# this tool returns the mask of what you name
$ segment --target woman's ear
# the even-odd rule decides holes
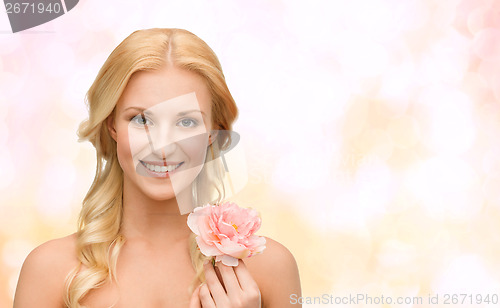
[[[209,135],[209,144],[208,144],[209,146],[217,139],[218,131],[214,130],[212,130]]]
[[[106,124],[109,132],[111,136],[115,141],[116,143],[117,135],[115,127],[114,118],[114,113],[110,114],[106,120]]]

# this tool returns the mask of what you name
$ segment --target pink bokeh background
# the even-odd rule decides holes
[[[76,128],[88,116],[83,97],[109,54],[129,33],[142,28],[171,27],[188,29],[207,42],[217,54],[241,114],[234,126],[244,144],[249,182],[232,200],[260,211],[264,223],[258,233],[272,238],[287,246],[297,259],[304,297],[365,293],[373,296],[398,297],[451,293],[500,294],[500,108],[500,2],[489,0],[451,0],[255,1],[108,1],[84,0],[64,16],[32,29],[12,35],[5,10],[0,11],[0,307],[11,307],[21,265],[29,252],[43,242],[75,232],[80,204],[92,181],[95,169],[95,153],[90,143],[77,143]],[[425,302],[421,305],[379,305],[383,307],[437,307]],[[447,307],[487,307],[483,305],[458,304]],[[329,304],[309,304],[302,307],[334,307]]]

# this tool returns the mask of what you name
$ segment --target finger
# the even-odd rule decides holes
[[[192,296],[190,301],[189,308],[201,308],[200,295],[200,290],[202,285],[199,285],[193,292]]]
[[[214,268],[217,276],[220,282],[226,293],[227,293],[227,290],[225,286],[224,280],[223,280],[221,272],[218,266],[217,265],[218,262],[217,261]]]
[[[204,264],[205,275],[206,279],[206,283],[211,294],[217,306],[222,307],[227,303],[227,296],[215,272],[215,270],[211,262],[206,263],[208,264]]]
[[[242,290],[239,283],[233,266],[227,266],[225,265],[221,262],[216,262],[216,267],[220,270],[221,274],[226,291],[230,298],[234,295],[238,293]]]
[[[209,288],[206,283],[203,283],[201,287],[200,288],[200,300],[203,308],[216,308],[216,306],[210,292]]]
[[[242,259],[238,259],[238,264],[234,269],[235,273],[240,284],[242,290],[245,291],[253,290],[259,286],[257,284],[251,275]]]

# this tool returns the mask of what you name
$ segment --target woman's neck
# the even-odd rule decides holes
[[[176,197],[165,200],[155,200],[150,198],[141,191],[131,182],[124,178],[123,195],[123,209],[122,234],[128,242],[154,243],[155,246],[168,247],[174,244],[187,240],[191,232],[187,224],[187,218],[188,214],[181,215]]]

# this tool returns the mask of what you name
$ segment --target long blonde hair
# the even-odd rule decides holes
[[[123,172],[118,162],[116,150],[116,143],[109,133],[105,121],[114,111],[116,105],[132,74],[138,71],[157,70],[169,64],[197,73],[204,78],[212,96],[212,129],[231,131],[232,125],[238,114],[238,110],[226,83],[219,60],[213,51],[206,43],[191,32],[181,29],[165,29],[155,28],[135,31],[116,47],[102,67],[86,95],[89,112],[89,118],[81,123],[78,130],[79,141],[89,140],[96,149],[97,163],[95,178],[84,200],[78,220],[77,243],[77,256],[80,264],[67,276],[64,298],[65,304],[69,307],[82,307],[79,303],[90,290],[102,286],[105,282],[116,279],[116,266],[121,247],[126,242],[120,231],[122,216]],[[223,172],[219,164],[214,170],[206,170],[205,165],[193,186],[194,197],[200,202],[210,201],[214,203],[223,199],[224,193],[222,182]],[[206,258],[197,248],[195,236],[192,232],[189,238],[190,256],[196,274],[189,288],[190,294],[198,283],[205,281],[202,263]],[[196,195],[196,188],[208,182],[213,182],[218,194],[215,200],[210,197]],[[207,153],[207,157],[225,146],[229,141],[218,139],[216,144]],[[86,267],[82,271],[81,264]]]

